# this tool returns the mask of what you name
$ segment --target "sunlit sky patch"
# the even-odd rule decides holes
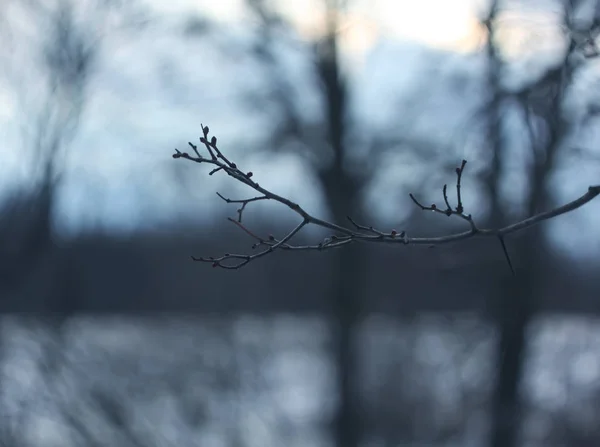
[[[476,0],[419,0],[358,0],[348,2],[339,13],[339,32],[346,50],[353,52],[362,52],[368,50],[379,36],[412,40],[432,47],[463,51],[471,50],[481,43],[482,31],[476,15],[481,2]],[[247,11],[243,0],[231,0],[216,2],[209,0],[177,0],[166,2],[150,0],[156,10],[174,14],[184,11],[195,11],[226,22],[239,22],[247,17]],[[274,1],[285,17],[293,23],[301,36],[307,39],[315,39],[323,35],[325,29],[324,10],[324,2],[319,0]]]

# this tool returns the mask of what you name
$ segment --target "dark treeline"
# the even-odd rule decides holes
[[[42,312],[144,314],[160,313],[209,314],[266,313],[295,312],[312,314],[331,311],[325,292],[332,280],[332,262],[335,252],[277,253],[237,271],[214,269],[208,264],[192,262],[190,255],[216,256],[225,252],[251,252],[251,240],[235,227],[225,232],[222,224],[192,232],[186,230],[152,231],[125,236],[89,233],[75,238],[54,243],[39,261],[29,266],[21,283],[15,285],[10,277],[2,283],[3,296],[1,311],[5,313],[38,313]],[[476,238],[457,244],[433,248],[365,245],[365,288],[363,292],[364,313],[383,312],[403,316],[421,312],[475,312],[484,317],[489,315],[496,290],[494,285],[510,271],[496,239]],[[595,314],[600,311],[597,292],[600,282],[596,263],[576,263],[553,251],[541,253],[538,261],[543,274],[536,300],[539,312]],[[447,226],[430,224],[429,233],[449,231]],[[510,280],[519,285],[520,258],[514,258],[518,275]],[[509,249],[526,234],[507,240]],[[422,232],[424,223],[417,225]]]

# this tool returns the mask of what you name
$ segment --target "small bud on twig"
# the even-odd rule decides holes
[[[226,254],[218,258],[191,258],[195,261],[210,262],[212,266],[227,269],[238,269],[252,261],[278,250],[322,250],[336,248],[358,242],[378,242],[407,245],[411,244],[435,246],[440,244],[463,240],[475,236],[495,236],[499,238],[511,269],[515,273],[503,241],[504,236],[524,229],[541,222],[576,209],[600,195],[600,185],[590,186],[587,193],[561,207],[534,215],[526,219],[498,229],[481,229],[476,226],[471,215],[464,214],[461,190],[462,177],[467,162],[463,159],[460,166],[455,169],[457,177],[456,182],[457,205],[453,209],[449,201],[447,184],[442,189],[445,208],[441,209],[434,204],[426,206],[419,202],[411,192],[409,197],[419,209],[432,211],[449,216],[455,215],[469,223],[471,230],[439,237],[408,237],[405,231],[398,232],[394,228],[388,234],[378,230],[372,226],[360,225],[348,217],[354,229],[320,219],[308,213],[299,204],[260,187],[258,183],[248,179],[254,176],[251,171],[244,173],[217,148],[217,138],[213,136],[208,144],[209,126],[202,126],[203,136],[200,140],[210,154],[210,159],[199,154],[195,145],[188,143],[197,155],[192,157],[176,148],[172,158],[186,158],[194,162],[213,165],[209,175],[222,171],[257,191],[261,195],[245,199],[228,199],[217,193],[221,199],[228,203],[237,203],[242,205],[238,210],[238,219],[227,218],[256,241],[251,248],[263,248],[263,250],[251,255]],[[278,240],[272,234],[268,234],[268,241],[254,233],[242,223],[242,214],[246,206],[251,202],[271,200],[284,205],[301,217],[302,221],[286,235]],[[293,245],[289,242],[305,227],[311,224],[336,232],[339,236],[334,235],[315,245]],[[223,261],[236,260],[233,265]]]

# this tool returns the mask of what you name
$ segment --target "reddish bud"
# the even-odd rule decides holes
[[[217,262],[213,262],[212,267],[215,268],[219,265],[218,264]]]
[[[237,167],[237,165],[235,163],[231,163],[231,167],[234,169],[238,168]]]
[[[391,232],[391,236],[394,237],[397,235],[397,232],[394,228]]]
[[[436,210],[437,208],[438,207],[434,204],[432,204],[430,208],[433,210]]]
[[[253,176],[253,171],[252,173],[251,171],[247,173],[246,176],[249,178]]]
[[[214,135],[211,139],[211,145],[215,146],[217,143],[217,139]]]
[[[272,234],[268,234],[270,235],[268,236],[271,241],[275,240],[274,236]]]

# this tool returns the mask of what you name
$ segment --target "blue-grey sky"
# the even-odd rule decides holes
[[[241,106],[240,92],[265,88],[264,82],[251,59],[242,52],[223,52],[221,44],[244,49],[254,23],[242,0],[215,2],[207,0],[146,1],[145,6],[154,18],[145,30],[109,31],[100,41],[97,65],[89,84],[82,122],[69,150],[57,217],[60,228],[72,232],[94,225],[127,231],[181,214],[208,220],[232,211],[213,194],[216,190],[242,196],[244,190],[224,177],[208,176],[205,168],[189,165],[175,169],[170,155],[175,147],[182,149],[200,135],[200,123],[208,124],[218,137],[222,148],[235,157],[240,157],[263,185],[303,203],[310,211],[325,214],[310,168],[299,158],[288,155],[268,158],[244,153],[244,145],[261,139],[267,126],[260,116]],[[345,71],[352,82],[354,112],[366,128],[377,130],[394,125],[442,143],[454,137],[464,143],[455,157],[470,159],[469,169],[477,170],[478,145],[462,130],[481,99],[477,91],[484,72],[484,60],[477,50],[487,37],[476,19],[486,2],[473,0],[371,1],[356,0],[343,14],[339,30]],[[28,179],[22,148],[27,138],[27,127],[47,92],[35,68],[34,48],[42,36],[15,7],[7,17],[15,45],[2,46],[4,69],[0,74],[0,133],[3,141],[0,185],[6,193],[10,184]],[[544,8],[524,10],[522,2],[511,2],[500,37],[510,63],[506,78],[508,87],[528,81],[556,59],[562,45],[552,2],[540,0]],[[430,176],[427,166],[406,166],[406,160],[391,154],[369,192],[376,219],[387,224],[401,221],[410,203],[404,193],[407,176]],[[592,125],[578,131],[573,144],[585,148],[585,155],[563,161],[552,182],[557,202],[568,201],[583,193],[588,185],[600,182],[600,152],[592,146],[598,141]],[[599,253],[600,201],[549,224],[558,245],[583,254]],[[300,45],[280,51],[291,81],[304,102],[302,110],[308,115],[320,113],[317,96],[305,74],[311,70],[307,50]],[[295,28],[297,41],[320,38],[323,28],[319,1],[276,2]],[[586,107],[595,103],[600,62],[590,61],[580,71],[566,110],[576,123]],[[517,205],[525,184],[521,163],[528,157],[518,128],[511,134],[514,141],[514,166],[505,182],[507,197]],[[190,13],[216,20],[223,31],[189,38],[182,32]],[[468,205],[480,205],[477,189],[466,184],[465,196]],[[407,116],[398,116],[398,103],[420,97]],[[457,94],[448,84],[458,76],[466,79],[467,91]],[[400,190],[403,199],[382,200],[385,191]]]

